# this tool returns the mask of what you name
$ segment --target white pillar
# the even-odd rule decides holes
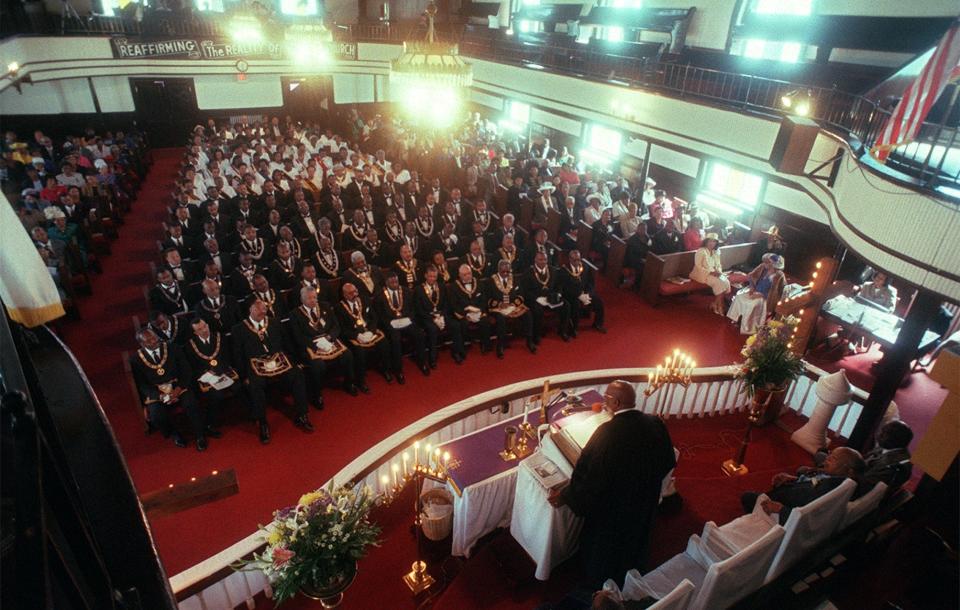
[[[846,403],[850,400],[851,392],[851,387],[844,370],[840,368],[838,372],[821,377],[816,384],[815,389],[817,402],[807,423],[791,435],[791,440],[812,454],[826,447],[828,443],[827,434],[827,428],[838,406]]]

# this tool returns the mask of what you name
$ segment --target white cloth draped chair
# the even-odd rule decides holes
[[[647,610],[686,610],[695,589],[694,584],[688,579],[684,578],[670,593],[647,608]],[[636,570],[631,570],[626,576],[622,591],[612,579],[607,580],[603,586],[603,590],[613,593],[620,601],[639,601],[649,596],[641,584],[642,578]]]
[[[632,569],[625,578],[625,588],[629,588],[632,595],[649,596],[665,602],[685,579],[695,586],[688,605],[688,610],[721,610],[729,607],[760,588],[784,536],[784,529],[778,525],[771,527],[758,539],[739,551],[727,540],[713,522],[708,522],[705,526],[702,537],[694,535],[689,539],[686,551],[675,556],[654,570],[642,576]]]
[[[727,313],[728,318],[735,323],[740,319],[740,333],[747,335],[754,334],[766,319],[767,309],[765,296],[759,295],[755,298],[749,296],[749,288],[743,288],[735,295]]]
[[[884,482],[877,482],[875,486],[868,492],[859,498],[848,502],[839,528],[841,530],[846,529],[858,521],[876,510],[887,493],[888,487]]]
[[[833,490],[804,506],[793,508],[784,527],[785,535],[763,582],[768,583],[779,576],[809,551],[833,534],[838,529],[847,509],[847,503],[856,488],[856,483],[851,479],[847,479]],[[745,549],[774,528],[779,527],[776,516],[766,514],[761,507],[762,501],[770,499],[762,493],[756,501],[753,512],[738,518],[720,527],[723,537],[738,549]]]

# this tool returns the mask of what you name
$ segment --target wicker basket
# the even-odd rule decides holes
[[[452,531],[453,517],[452,509],[446,516],[438,518],[431,518],[425,512],[421,512],[421,520],[423,533],[429,539],[433,541],[439,541],[444,539],[450,535]],[[421,494],[421,505],[425,505],[429,500],[445,502],[453,506],[453,496],[449,491],[443,488],[437,488],[426,491]]]

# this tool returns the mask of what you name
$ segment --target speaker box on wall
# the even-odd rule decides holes
[[[803,175],[811,151],[819,131],[817,123],[809,119],[795,116],[785,116],[782,121],[780,129],[769,158],[769,162],[778,172],[797,175]]]

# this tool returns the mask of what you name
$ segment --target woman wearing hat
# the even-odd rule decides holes
[[[784,265],[784,259],[781,255],[774,253],[763,254],[763,261],[748,276],[749,286],[743,288],[735,296],[727,315],[729,319],[735,323],[740,320],[741,334],[753,334],[764,321],[768,314],[774,313],[785,284]]]
[[[724,296],[730,292],[731,286],[729,281],[723,272],[720,253],[718,249],[719,239],[717,233],[706,233],[701,248],[696,251],[693,268],[689,277],[693,280],[707,285],[713,290],[714,299],[710,310],[719,315],[723,315],[724,301]]]

